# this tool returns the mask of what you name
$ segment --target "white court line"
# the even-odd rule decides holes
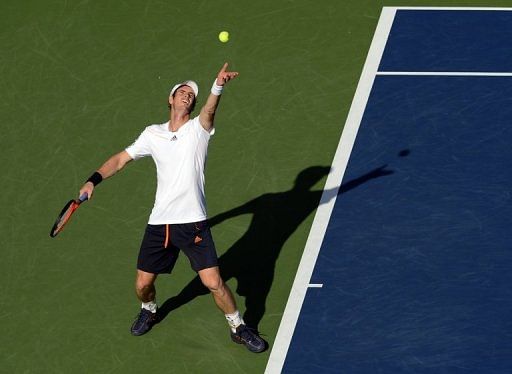
[[[412,72],[390,71],[380,71],[376,73],[379,76],[469,76],[498,77],[503,77],[512,76],[512,72]]]
[[[323,284],[309,284],[308,287],[311,288],[322,288],[323,286]]]
[[[401,7],[389,7],[398,10],[426,10],[459,11],[512,11],[512,8],[508,7],[507,8],[493,7],[423,7],[403,6]]]
[[[327,178],[322,197],[314,219],[287,303],[267,365],[265,374],[276,374],[281,373],[291,340],[319,252],[336,199],[329,197],[326,191],[339,189],[363,115],[368,99],[393,22],[397,8],[384,7],[381,14],[355,94],[332,165],[331,171]]]

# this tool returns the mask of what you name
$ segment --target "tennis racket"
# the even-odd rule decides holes
[[[87,193],[82,194],[78,200],[70,200],[64,207],[57,218],[50,232],[50,237],[54,237],[60,232],[61,232],[66,224],[70,219],[73,214],[78,208],[82,202],[87,201],[88,197]]]

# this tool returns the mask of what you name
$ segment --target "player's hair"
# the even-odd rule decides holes
[[[190,113],[192,113],[194,111],[196,104],[197,101],[195,95],[190,109]],[[173,92],[172,96],[174,98],[176,93],[180,87],[186,86],[185,84],[180,86]],[[170,111],[171,109],[172,105],[168,103],[168,107]]]

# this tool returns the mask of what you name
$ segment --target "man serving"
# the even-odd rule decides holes
[[[238,72],[226,71],[229,65],[225,63],[214,82],[208,97],[198,116],[191,119],[191,114],[194,109],[198,93],[198,85],[193,81],[189,80],[175,85],[169,93],[169,122],[148,126],[131,146],[111,157],[90,177],[80,190],[79,195],[86,193],[90,199],[96,186],[104,179],[111,177],[129,162],[150,155],[156,164],[157,174],[157,189],[155,201],[141,245],[137,264],[136,293],[141,303],[141,310],[131,328],[131,334],[138,336],[147,333],[158,320],[155,283],[158,274],[171,273],[181,249],[189,259],[192,269],[197,272],[202,282],[211,292],[215,302],[225,315],[231,330],[231,337],[234,342],[245,345],[251,352],[262,352],[265,348],[265,342],[253,331],[244,324],[231,291],[221,278],[218,266],[216,250],[207,220],[204,186],[204,170],[209,140],[214,132],[214,118],[224,86],[228,82],[238,76]]]

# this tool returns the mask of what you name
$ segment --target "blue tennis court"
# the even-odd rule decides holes
[[[266,372],[308,373],[512,373],[512,233],[512,188],[512,11],[505,9],[478,9],[384,8],[334,163],[329,183],[341,185],[336,201],[328,208],[329,196],[323,199],[325,207],[320,207],[269,363]],[[311,266],[311,272],[300,271]]]

